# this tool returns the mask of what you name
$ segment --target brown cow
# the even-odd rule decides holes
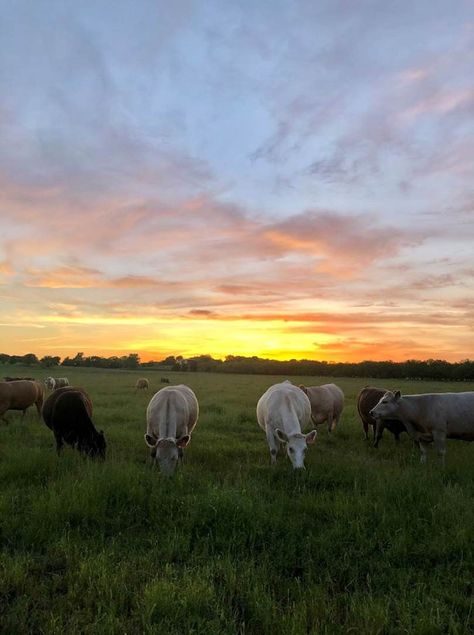
[[[20,380],[15,381],[0,383],[0,418],[7,422],[4,416],[8,410],[21,410],[24,416],[28,408],[34,404],[37,409],[39,418],[41,415],[41,410],[43,402],[43,387],[38,381]]]
[[[406,431],[404,424],[395,419],[387,419],[382,422],[377,431],[376,421],[373,416],[369,414],[382,397],[386,392],[386,390],[368,386],[365,386],[359,393],[357,399],[357,409],[362,422],[365,434],[365,439],[368,440],[368,434],[369,426],[372,426],[373,432],[373,444],[376,449],[382,437],[384,428],[386,428],[394,435],[397,442],[401,433]]]

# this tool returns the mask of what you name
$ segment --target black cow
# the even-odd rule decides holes
[[[92,413],[92,402],[83,388],[65,387],[53,392],[46,400],[43,407],[43,418],[47,426],[53,431],[56,441],[56,448],[59,455],[65,442],[76,448],[81,452],[91,457],[105,458],[106,443],[103,431],[97,431],[91,419]]]

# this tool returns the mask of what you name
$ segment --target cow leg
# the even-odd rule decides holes
[[[327,416],[328,432],[331,433],[333,429],[334,415],[332,411],[330,412],[329,412]]]
[[[375,422],[374,429],[374,447],[378,449],[378,447],[379,443],[382,438],[384,427],[383,421],[379,419]]]
[[[275,436],[272,430],[267,428],[266,433],[267,440],[270,452],[271,458],[271,463],[272,465],[276,463],[276,458],[278,453],[279,445],[280,445],[279,441]]]
[[[366,442],[368,439],[368,431],[369,427],[367,423],[368,422],[363,421],[363,426],[365,438]]]
[[[61,434],[58,432],[54,431],[54,434],[56,442],[56,447],[57,455],[60,456],[62,448],[63,448],[63,440]]]
[[[442,431],[433,431],[432,436],[433,434],[434,445],[438,454],[440,460],[443,467],[445,466],[446,442],[446,433]]]
[[[426,443],[422,441],[419,441],[419,448],[421,453],[420,462],[420,463],[425,464],[427,459],[427,453],[429,445],[429,444]]]

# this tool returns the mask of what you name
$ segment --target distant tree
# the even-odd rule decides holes
[[[58,356],[51,356],[47,355],[49,356],[45,356],[40,359],[40,363],[43,368],[47,368],[57,366],[60,364],[60,357]]]
[[[35,365],[39,364],[39,361],[36,355],[32,353],[24,354],[21,358],[21,363],[28,366]]]
[[[138,354],[137,353],[133,353],[126,356],[125,356],[121,358],[122,366],[124,368],[131,369],[135,369],[139,368],[140,364],[140,359]]]

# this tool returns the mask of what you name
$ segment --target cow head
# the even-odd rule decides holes
[[[88,438],[82,440],[79,444],[79,449],[90,457],[95,458],[105,459],[106,449],[106,442],[104,433],[101,429],[100,431],[93,431],[92,435]]]
[[[385,393],[373,409],[368,413],[376,419],[383,419],[396,418],[396,415],[399,409],[399,402],[401,398],[401,394],[399,390],[394,392],[390,391],[385,392]]]
[[[158,439],[151,434],[145,434],[145,441],[148,446],[152,448],[151,455],[159,465],[161,472],[168,476],[173,475],[179,458],[182,454],[182,449],[188,445],[190,438],[189,434],[184,435],[178,439],[171,437],[162,438]]]
[[[280,429],[275,430],[278,440],[286,445],[286,451],[294,469],[303,469],[305,468],[304,464],[305,454],[308,445],[314,444],[318,432],[314,430],[307,434],[298,433],[289,436]]]

